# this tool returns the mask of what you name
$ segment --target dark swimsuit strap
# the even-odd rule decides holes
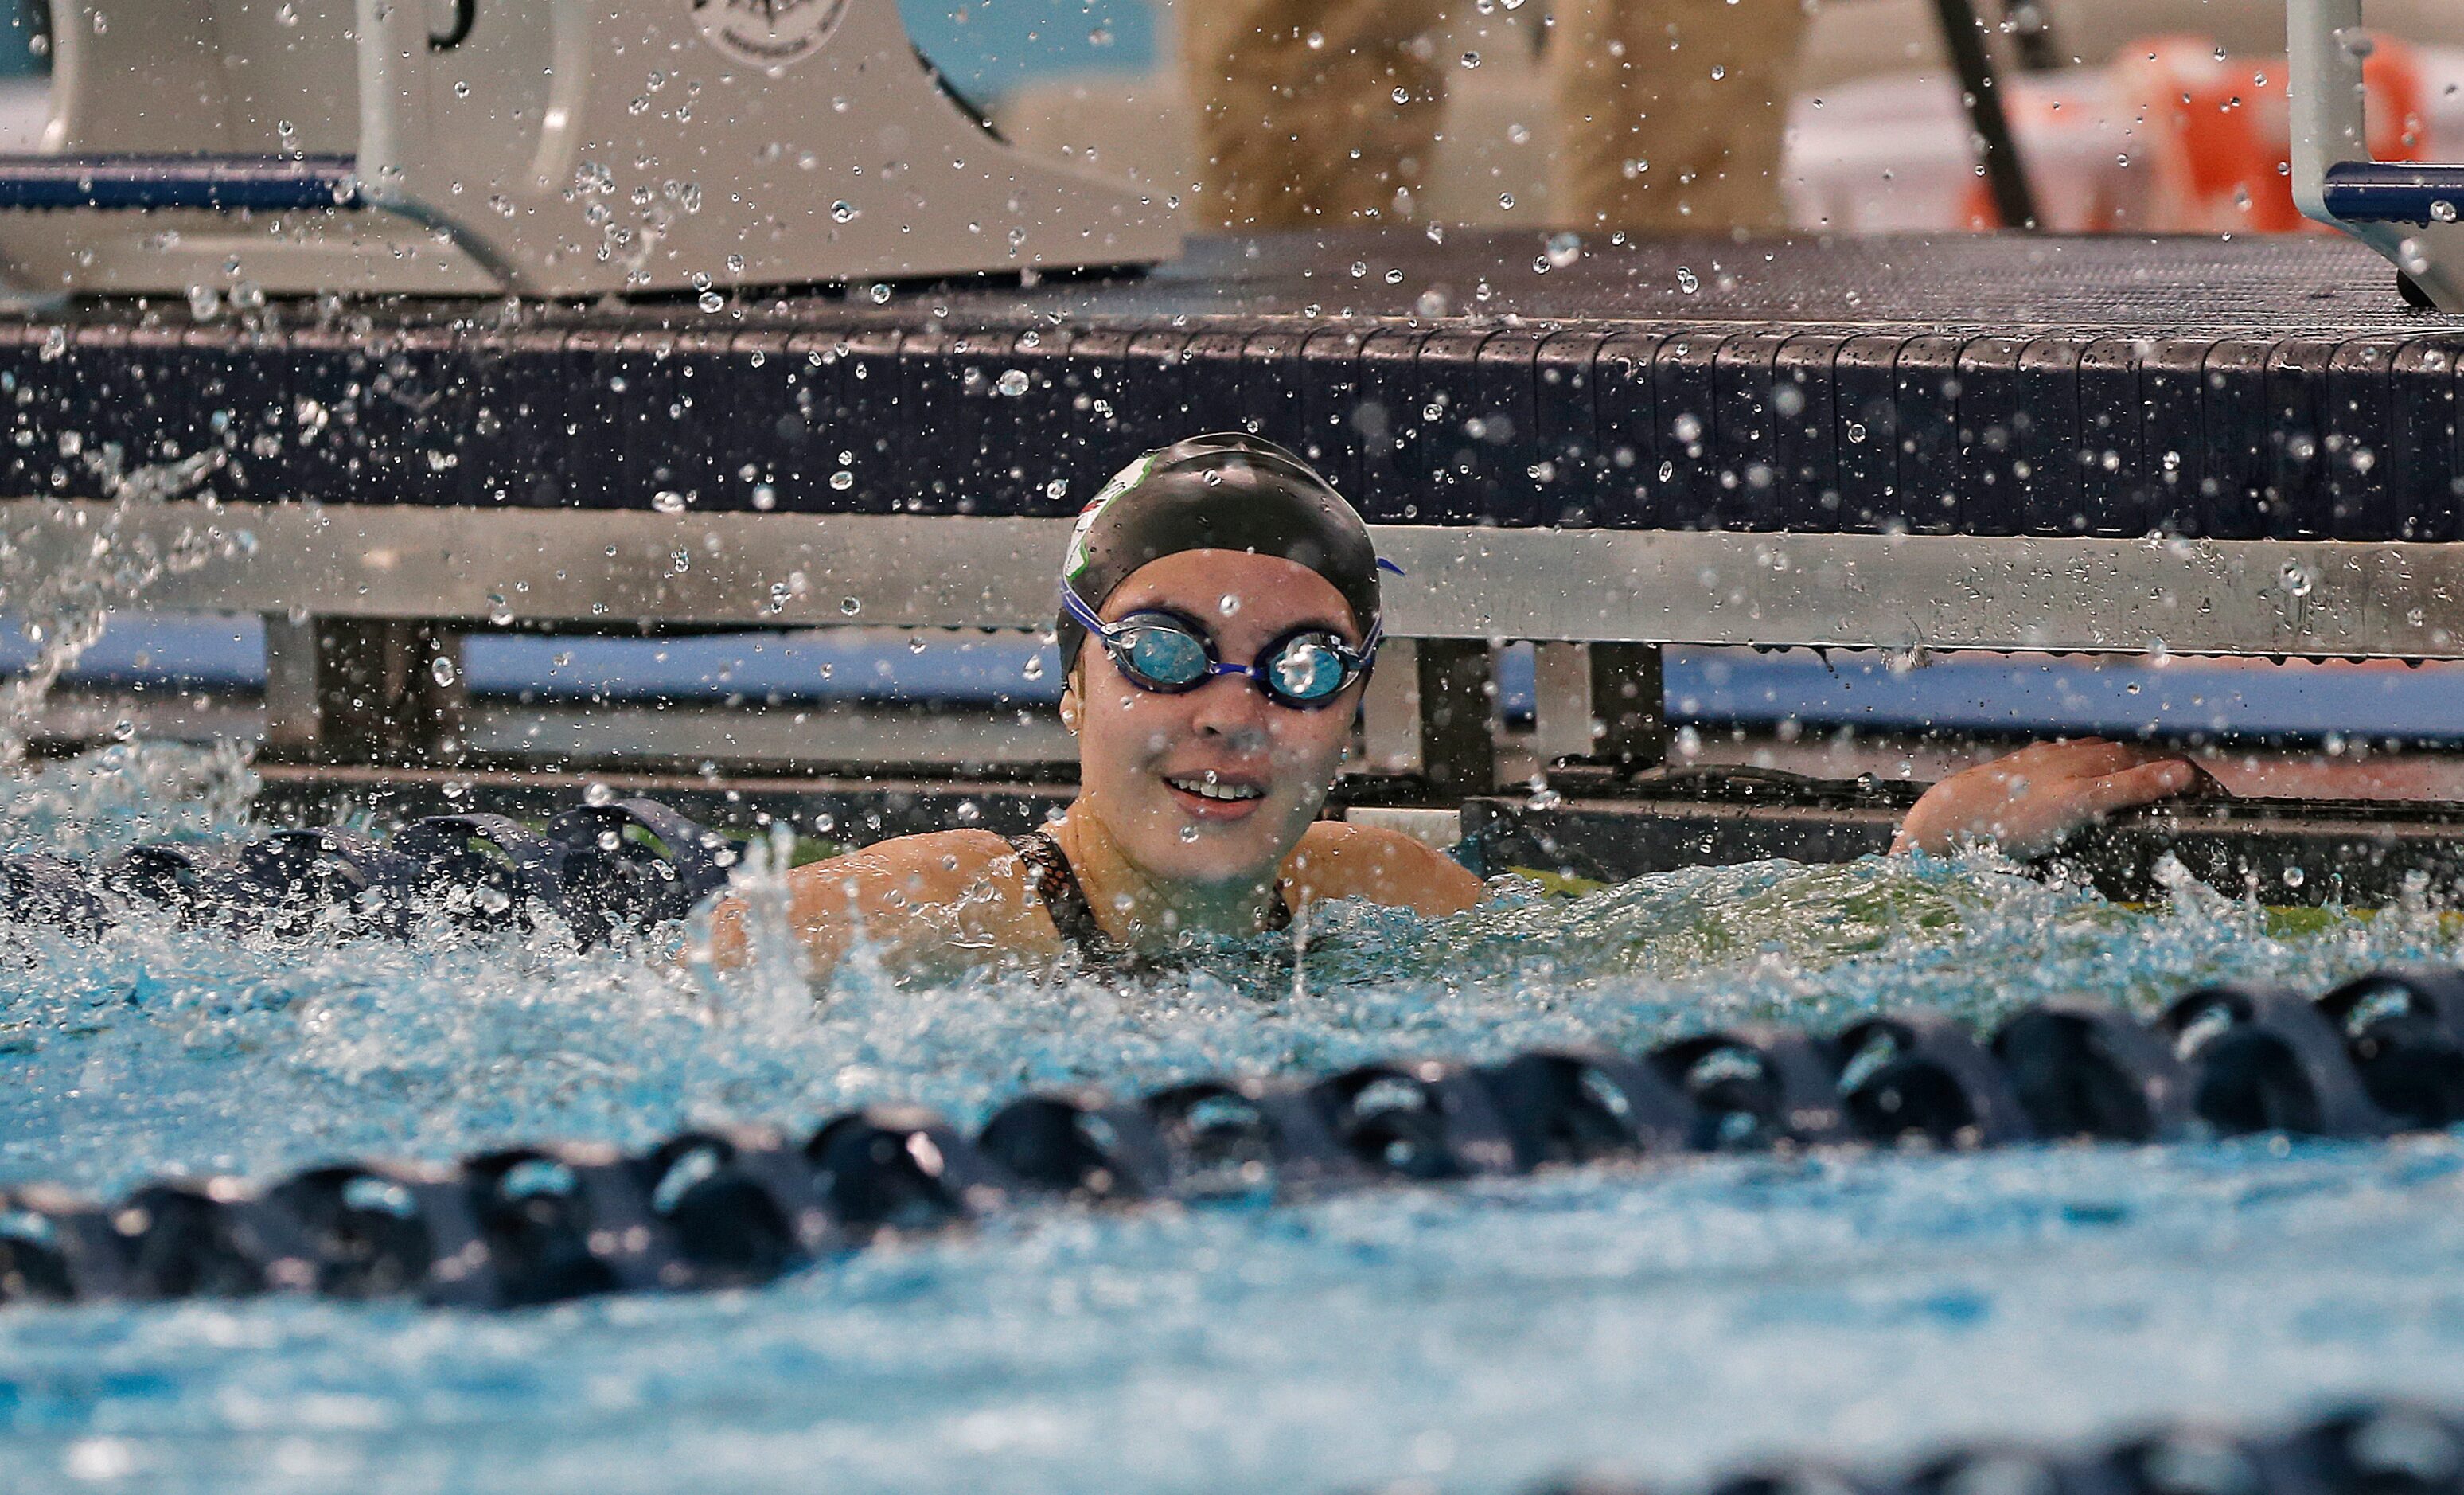
[[[1095,917],[1083,888],[1062,846],[1049,831],[1040,827],[1009,840],[1026,868],[1034,893],[1041,899],[1065,947],[1084,964],[1100,967],[1132,967],[1141,963],[1133,952],[1104,931]],[[1290,925],[1292,914],[1278,883],[1267,926],[1271,930],[1284,930]]]

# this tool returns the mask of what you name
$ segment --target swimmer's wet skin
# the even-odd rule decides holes
[[[1142,456],[1116,474],[1080,515],[1065,561],[1057,637],[1069,675],[1060,713],[1079,743],[1081,794],[1058,821],[1017,846],[986,831],[955,831],[900,838],[792,873],[788,913],[822,978],[863,937],[898,973],[928,977],[1001,960],[1094,965],[1165,957],[1196,935],[1254,935],[1324,900],[1353,898],[1441,916],[1479,903],[1483,883],[1453,860],[1398,832],[1317,820],[1345,755],[1382,629],[1381,562],[1359,514],[1300,457],[1257,437],[1232,433],[1197,436]],[[2039,745],[1944,780],[1909,811],[1894,848],[1940,851],[1986,840],[2022,857],[2047,849],[2090,820],[2188,788],[2195,772],[2182,760],[2096,738]],[[745,959],[741,904],[718,908],[712,948],[722,965]]]

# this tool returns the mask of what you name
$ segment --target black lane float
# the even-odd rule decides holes
[[[573,806],[537,828],[499,814],[471,813],[429,817],[407,824],[386,840],[340,826],[280,830],[246,844],[160,841],[140,845],[97,868],[42,853],[0,857],[0,928],[43,924],[95,936],[113,924],[115,902],[170,909],[185,925],[297,938],[320,928],[354,934],[408,937],[424,914],[438,913],[465,927],[529,929],[541,914],[553,914],[587,948],[625,929],[678,920],[706,895],[724,887],[739,853],[736,844],[656,801],[639,798]]]
[[[161,1178],[108,1205],[38,1184],[0,1191],[0,1301],[146,1300],[310,1291],[346,1298],[413,1295],[436,1305],[504,1308],[611,1292],[744,1286],[890,1239],[936,1234],[1034,1201],[1301,1200],[1361,1186],[1500,1177],[1570,1163],[1649,1162],[1713,1152],[1841,1146],[1968,1148],[2075,1140],[2136,1143],[2265,1132],[2365,1139],[2464,1121],[2464,971],[2384,969],[2311,1000],[2279,988],[2214,984],[2184,995],[2148,1025],[2113,1007],[2067,999],[2023,1008],[1984,1041],[1939,1015],[1868,1016],[1830,1035],[1751,1024],[1678,1039],[1639,1056],[1581,1048],[1538,1049],[1485,1066],[1404,1058],[1309,1080],[1199,1079],[1129,1099],[1092,1088],[1042,1091],[1009,1102],[971,1138],[934,1111],[898,1105],[840,1114],[803,1137],[759,1127],[690,1130],[639,1153],[576,1142],[501,1149],[445,1167],[385,1161],[326,1163],[266,1185],[231,1177]],[[603,829],[641,822],[622,809],[592,822]]]
[[[1810,1460],[1735,1470],[1702,1486],[1708,1495],[1950,1495],[1984,1490],[2028,1491],[2039,1495],[2464,1495],[2464,1417],[2427,1405],[2396,1401],[2352,1401],[2282,1427],[2248,1432],[2197,1424],[2142,1428],[2100,1445],[2056,1449],[2013,1443],[1953,1446],[1889,1473]],[[1644,1495],[1647,1486],[1613,1481],[1554,1481],[1529,1487],[1529,1495]]]

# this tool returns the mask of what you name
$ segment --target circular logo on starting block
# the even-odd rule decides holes
[[[704,38],[720,53],[737,61],[777,73],[819,52],[835,33],[852,0],[693,0],[693,14]]]

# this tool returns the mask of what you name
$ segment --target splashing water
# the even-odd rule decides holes
[[[25,729],[57,680],[102,635],[110,611],[133,603],[162,576],[187,571],[247,542],[238,536],[212,538],[191,528],[167,547],[129,524],[134,517],[196,489],[228,459],[223,450],[209,450],[178,461],[128,469],[116,442],[82,448],[77,454],[109,505],[89,528],[86,510],[55,509],[38,523],[76,525],[91,537],[71,564],[55,565],[48,547],[26,546],[19,538],[0,532],[0,609],[27,620],[34,631],[35,656],[23,671],[0,683],[0,769],[22,762],[26,752]]]
[[[0,1491],[113,1468],[162,1488],[660,1489],[723,1473],[730,1488],[957,1489],[1337,1488],[1405,1477],[1500,1491],[1578,1462],[1679,1480],[1747,1454],[1815,1446],[1893,1457],[1954,1433],[2079,1434],[2117,1419],[2193,1413],[2250,1419],[2340,1390],[2464,1391],[2464,1147],[2443,1135],[2390,1145],[2016,1149],[1989,1155],[1765,1158],[1569,1172],[1464,1189],[1391,1189],[1308,1207],[1022,1212],[977,1234],[823,1264],[761,1292],[599,1302],[487,1318],[322,1302],[0,1310]],[[904,987],[860,958],[817,996],[785,923],[787,841],[758,839],[738,872],[755,960],[720,977],[686,933],[681,961],[432,927],[409,944],[323,936],[290,945],[136,917],[98,943],[15,931],[0,948],[0,1034],[11,1092],[0,1118],[0,1179],[52,1178],[102,1194],[163,1171],[231,1170],[262,1176],[344,1154],[443,1158],[520,1138],[596,1138],[634,1147],[688,1123],[754,1118],[799,1125],[862,1101],[917,1099],[971,1124],[1025,1088],[1091,1081],[1130,1091],[1203,1074],[1312,1071],[1406,1052],[1485,1059],[1542,1044],[1644,1044],[1742,1016],[1829,1025],[1880,1007],[1930,1006],[1984,1022],[2044,994],[2079,989],[2146,1006],[2203,978],[2277,978],[2314,988],[2387,960],[2464,957],[2454,918],[2426,909],[2276,914],[2190,887],[2145,910],[2032,880],[1988,858],[1693,868],[1568,898],[1503,879],[1487,906],[1449,920],[1346,904],[1316,912],[1299,968],[1289,934],[1225,946],[1201,969],[1120,984],[999,974]],[[242,829],[248,779],[236,757],[134,745],[0,780],[0,830],[10,846],[97,857],[150,834]]]

